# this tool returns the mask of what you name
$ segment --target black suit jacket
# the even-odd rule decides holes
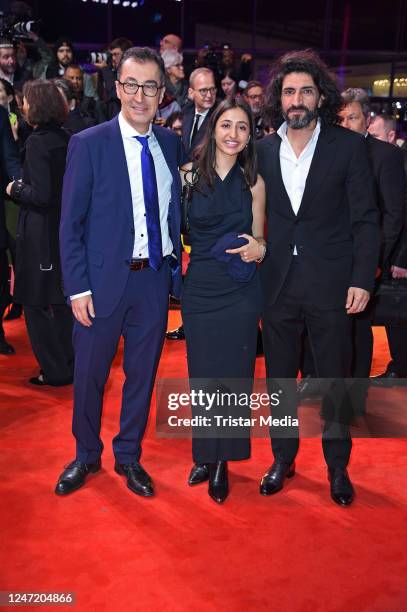
[[[18,180],[21,176],[21,167],[19,159],[18,148],[13,136],[7,111],[2,107],[0,107],[0,249],[7,249],[7,235],[5,219],[4,200],[4,195],[8,182],[14,178]]]
[[[395,250],[393,259],[391,263],[394,265],[407,269],[407,150],[401,146],[400,151],[402,152],[404,169],[406,180],[406,204],[404,212],[404,216],[403,229],[401,233],[397,244]]]
[[[404,224],[406,205],[406,185],[403,154],[399,148],[368,135],[366,139],[371,164],[375,181],[377,200],[379,206],[382,238],[379,265],[386,273],[394,261],[396,250]]]
[[[182,141],[189,160],[192,158],[192,153],[195,148],[202,143],[205,136],[207,127],[212,113],[216,105],[216,104],[210,109],[195,136],[191,144],[189,142],[194,121],[195,113],[195,104],[188,104],[182,111]]]
[[[280,293],[291,263],[295,245],[302,262],[302,268],[315,305],[322,309],[344,308],[348,288],[352,286],[372,291],[378,261],[380,237],[378,209],[375,200],[372,175],[367,154],[367,147],[364,137],[338,126],[323,126],[319,136],[298,215],[294,213],[282,179],[279,155],[281,140],[277,133],[260,141],[257,146],[260,173],[265,180],[267,201],[268,254],[261,267],[261,278],[266,305],[272,305]]]

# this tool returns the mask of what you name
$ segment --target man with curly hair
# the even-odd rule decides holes
[[[290,379],[279,405],[273,409],[273,417],[296,416],[297,405],[295,381],[299,368],[302,332],[307,329],[319,378],[332,378],[323,402],[324,428],[322,446],[328,469],[331,497],[338,505],[347,506],[353,501],[354,491],[346,469],[352,446],[348,424],[349,418],[343,380],[349,373],[352,355],[351,340],[351,315],[364,311],[373,287],[379,252],[379,235],[378,214],[364,137],[337,125],[341,99],[335,80],[323,62],[312,50],[290,52],[278,59],[272,69],[266,101],[270,123],[278,131],[258,144],[259,170],[267,185],[268,254],[262,265],[261,274],[264,297],[263,329],[267,379]],[[273,464],[261,481],[260,492],[266,496],[275,493],[283,487],[285,479],[294,475],[294,462],[298,449],[298,428],[294,427],[288,432],[281,424],[272,434]]]

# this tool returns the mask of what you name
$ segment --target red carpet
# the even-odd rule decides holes
[[[116,359],[106,394],[102,434],[105,444],[103,470],[89,479],[85,487],[68,498],[59,498],[52,492],[62,466],[74,457],[74,445],[70,430],[72,389],[34,388],[25,381],[38,372],[28,344],[23,321],[5,323],[8,340],[18,349],[16,357],[0,357],[1,413],[1,524],[0,591],[75,591],[77,611],[121,611],[133,610],[208,611],[280,610],[285,612],[400,611],[406,608],[407,586],[406,536],[407,514],[407,456],[405,440],[355,439],[350,470],[358,495],[352,507],[341,510],[330,499],[320,440],[304,439],[301,444],[296,475],[279,495],[266,499],[258,494],[259,478],[272,461],[269,440],[253,440],[253,459],[230,466],[231,493],[225,505],[218,506],[208,498],[205,484],[191,489],[185,484],[191,463],[189,440],[155,439],[153,417],[144,443],[143,464],[154,478],[157,495],[151,499],[141,499],[127,489],[123,479],[114,473],[111,440],[117,429],[121,381],[121,353]],[[167,342],[159,371],[159,377],[178,377],[186,375],[185,342]],[[373,371],[380,372],[388,361],[387,347],[382,329],[377,331]],[[171,312],[171,327],[178,323],[179,312]],[[264,376],[264,364],[258,359],[258,376]]]

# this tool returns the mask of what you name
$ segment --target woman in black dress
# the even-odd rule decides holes
[[[257,173],[253,119],[249,107],[239,99],[227,99],[219,105],[212,115],[206,139],[198,155],[197,174],[198,180],[194,187],[188,213],[190,229],[191,251],[190,263],[185,280],[182,301],[182,313],[187,344],[187,357],[191,389],[207,392],[233,392],[250,394],[254,375],[258,323],[261,309],[261,297],[255,262],[264,259],[266,246],[263,236],[265,201],[264,181]],[[227,461],[245,459],[250,456],[250,429],[242,427],[217,426],[215,415],[221,417],[250,416],[250,408],[236,405],[224,406],[217,404],[208,411],[192,406],[194,415],[212,416],[211,429],[193,430],[193,466],[189,479],[191,485],[209,480],[208,494],[217,502],[222,502],[228,495]],[[230,249],[232,236],[240,236],[242,245]],[[190,165],[185,167],[186,180],[192,172]],[[230,262],[219,261],[225,257],[230,256]]]
[[[34,128],[25,145],[22,181],[14,181],[8,185],[7,192],[20,206],[16,243],[17,248],[16,257],[14,300],[24,305],[25,319],[32,348],[41,370],[39,375],[30,379],[31,384],[58,386],[71,383],[73,374],[72,315],[63,295],[59,250],[59,232],[62,186],[69,135],[60,127],[66,119],[68,111],[66,103],[55,85],[49,81],[37,80],[26,83],[23,90],[24,98],[23,110],[26,120]]]

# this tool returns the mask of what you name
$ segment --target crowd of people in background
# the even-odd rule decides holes
[[[120,112],[121,104],[116,92],[117,69],[124,53],[133,46],[132,41],[122,37],[116,38],[108,45],[106,54],[100,54],[92,64],[80,61],[72,41],[67,37],[60,37],[52,47],[35,33],[28,33],[29,45],[0,38],[0,107],[7,112],[10,133],[18,152],[11,154],[9,144],[3,144],[2,157],[2,199],[8,181],[22,178],[21,172],[14,169],[27,163],[27,143],[38,126],[30,123],[25,109],[27,86],[31,81],[45,80],[54,84],[52,91],[62,95],[66,109],[60,127],[68,136],[110,120]],[[202,143],[213,112],[222,100],[241,98],[250,108],[254,122],[255,137],[258,141],[275,131],[266,93],[267,84],[253,78],[253,57],[245,52],[239,59],[229,44],[218,47],[207,45],[200,49],[194,61],[184,63],[181,38],[173,33],[161,38],[159,49],[165,68],[165,93],[157,111],[155,122],[172,130],[182,139],[188,158],[192,159],[194,150]],[[367,134],[388,144],[383,151],[406,167],[406,153],[398,137],[395,119],[386,114],[374,116],[370,111],[368,97],[363,92],[350,103],[344,92],[344,108],[353,112],[342,113],[341,122],[344,127]],[[7,272],[6,253],[15,270],[19,268],[16,256],[17,215],[21,219],[23,207],[14,193],[1,210],[2,241],[0,245],[3,259],[0,313],[2,319],[8,306],[7,320],[21,316],[22,308],[15,292],[13,304],[10,292],[10,276]],[[383,376],[386,379],[407,376],[407,349],[403,330],[392,331],[389,327],[388,332],[392,360]],[[404,276],[407,265],[405,254],[406,230],[389,246],[389,259],[384,264],[395,277]],[[0,326],[0,354],[14,354],[14,348],[7,341]],[[168,339],[184,339],[183,326],[166,334]],[[367,342],[366,365],[371,361],[371,332],[367,332]],[[384,203],[383,219],[386,223],[386,205],[392,210],[392,205],[386,202],[387,195],[381,199]],[[397,224],[404,224],[405,212],[397,211]],[[38,169],[34,167],[30,172],[30,180],[35,182]],[[305,382],[304,394],[312,393],[311,385]],[[312,368],[309,364],[304,369],[305,377],[310,375]],[[40,359],[40,372],[38,382],[44,374]],[[26,318],[31,306],[26,304]],[[70,380],[70,375],[61,378]]]
[[[377,275],[407,279],[406,151],[399,145],[395,120],[386,114],[372,115],[366,91],[352,88],[340,93],[326,65],[310,50],[295,52],[277,60],[269,84],[254,79],[252,55],[245,53],[239,59],[230,45],[202,47],[193,63],[184,65],[181,38],[171,33],[161,39],[159,53],[147,48],[134,48],[131,40],[116,37],[89,65],[81,62],[70,38],[60,37],[51,48],[33,32],[29,36],[37,54],[31,58],[23,44],[0,38],[0,137],[1,171],[0,232],[0,321],[14,298],[8,317],[20,317],[22,309],[39,372],[28,381],[36,386],[76,384],[74,422],[79,454],[58,479],[56,493],[64,495],[82,486],[88,473],[100,469],[101,442],[98,435],[103,389],[126,312],[109,303],[106,287],[132,272],[152,267],[163,282],[157,327],[150,331],[156,343],[146,375],[143,420],[136,424],[130,401],[141,360],[147,365],[147,351],[131,362],[125,351],[125,369],[135,374],[125,382],[123,432],[115,440],[116,472],[127,477],[130,489],[145,497],[153,494],[152,481],[137,461],[166,324],[169,279],[176,275],[181,286],[179,243],[177,215],[181,186],[178,168],[198,174],[198,187],[191,198],[196,208],[190,218],[192,261],[184,287],[182,309],[185,325],[166,334],[168,340],[186,340],[190,376],[253,379],[256,349],[261,352],[259,267],[262,262],[263,326],[267,379],[303,376],[297,392],[302,399],[319,393],[317,377],[348,376],[365,380],[353,394],[358,413],[364,415],[373,351],[372,319],[369,303],[381,238]],[[220,504],[228,495],[227,460],[249,457],[249,437],[238,441],[213,439],[213,445],[195,440],[190,485],[209,480],[209,495]],[[117,177],[124,177],[123,143],[127,163],[139,164],[144,198],[141,217],[134,206],[132,228],[123,217],[118,238],[116,270],[104,262],[105,233],[113,228],[114,197],[121,197]],[[346,471],[351,445],[347,421],[341,440],[331,440],[325,427],[323,445],[334,502],[349,506],[354,492]],[[298,438],[273,440],[274,464],[263,477],[259,492],[268,496],[281,490],[285,479],[294,475]],[[392,359],[385,371],[371,380],[374,385],[390,386],[407,376],[407,331],[389,325],[386,329]],[[107,317],[111,334],[90,374],[79,362],[91,363],[91,327],[101,327],[103,345]],[[217,260],[227,253],[240,256],[244,265],[232,275],[220,274]],[[11,355],[15,352],[0,324],[0,354]],[[242,227],[245,244],[222,239]],[[123,262],[122,249],[124,241],[132,242],[133,259]],[[89,386],[94,394],[92,419],[83,419],[89,399]],[[83,280],[82,266],[90,264],[95,286]],[[140,351],[141,344],[126,327],[124,338]],[[129,451],[134,429],[138,429],[138,447]],[[88,240],[84,265],[74,254],[81,251]],[[105,182],[109,167],[116,170],[115,181]],[[167,201],[161,226],[158,201]],[[8,255],[14,271],[14,288],[11,292]],[[85,227],[84,219],[98,228],[94,237]],[[252,273],[243,293],[241,274]],[[62,275],[60,253],[65,253],[66,274]],[[98,207],[106,199],[104,224]],[[134,159],[134,138],[138,141],[140,156]],[[74,328],[75,360],[72,345],[73,314],[77,321]],[[212,257],[215,237],[221,253]],[[131,178],[132,195],[141,187]],[[244,345],[245,360],[234,344]],[[143,120],[139,134],[134,115]],[[309,217],[301,227],[300,210]],[[315,210],[304,213],[306,200]],[[176,159],[169,174],[168,158]],[[329,173],[329,164],[335,164],[337,173]],[[66,295],[71,299],[72,311],[66,304]],[[326,423],[335,422],[325,411]],[[140,285],[147,294],[152,287]]]

